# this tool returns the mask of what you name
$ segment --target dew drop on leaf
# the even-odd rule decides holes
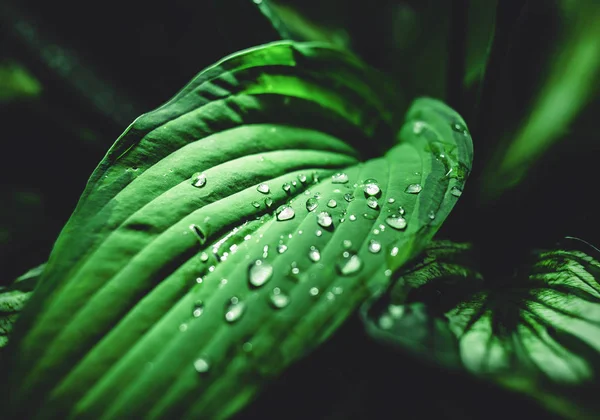
[[[225,320],[230,323],[233,323],[239,320],[243,315],[245,311],[246,307],[245,303],[241,302],[237,297],[231,297],[229,304],[226,309]]]
[[[312,198],[312,197],[306,200],[306,208],[309,212],[315,210],[318,206],[318,202],[316,198]]]
[[[385,221],[391,227],[398,230],[402,230],[406,228],[407,224],[406,219],[400,216],[394,215],[387,217]]]
[[[405,209],[401,206],[398,207],[398,212],[400,215],[404,215],[405,213]]]
[[[413,126],[413,133],[418,135],[419,133],[420,135],[425,127],[425,123],[421,121],[416,121]]]
[[[347,239],[342,241],[342,246],[346,249],[348,249],[352,247],[352,244],[351,240]]]
[[[252,203],[253,207],[258,208],[260,207],[260,203],[257,201],[253,201]]]
[[[318,262],[321,258],[320,251],[315,246],[311,246],[308,255],[310,260],[314,262]]]
[[[356,221],[357,219],[356,215],[353,214],[349,216],[349,220],[352,221]]]
[[[393,198],[389,198],[388,201],[389,204],[393,204],[395,201],[395,199]]]
[[[273,200],[269,197],[265,199],[265,204],[269,209],[273,204]]]
[[[306,183],[307,179],[307,178],[305,174],[299,174],[297,178],[298,178],[298,180],[302,183]]]
[[[422,190],[422,186],[419,184],[411,184],[406,187],[405,192],[408,193],[413,194],[417,194],[421,192]]]
[[[276,309],[280,309],[284,308],[289,305],[290,301],[290,297],[286,294],[282,292],[280,288],[276,287],[270,292],[269,298],[271,305]]]
[[[276,211],[276,216],[277,220],[282,221],[284,221],[292,219],[295,215],[293,208],[288,205],[283,205],[279,207],[278,207]]]
[[[337,173],[333,175],[332,176],[332,183],[335,184],[343,184],[347,183],[349,179],[347,174],[343,173]]]
[[[248,271],[248,279],[250,284],[255,287],[261,287],[271,279],[273,274],[274,269],[271,264],[261,259],[255,261],[249,266]]]
[[[199,226],[195,224],[190,224],[189,228],[195,235],[201,244],[204,244],[206,240],[206,235]]]
[[[199,373],[203,373],[207,372],[210,368],[210,366],[207,360],[203,358],[199,358],[194,361],[194,369]]]
[[[201,301],[197,301],[194,305],[192,313],[193,317],[197,318],[201,316],[204,310],[204,303]]]
[[[316,229],[315,235],[318,237],[322,236],[322,232],[323,234],[322,230],[318,229],[317,231]]]
[[[204,252],[203,251],[200,255],[200,258],[202,262],[204,262],[208,261],[209,257],[208,253]]]
[[[460,123],[457,122],[450,125],[453,131],[466,135],[468,134],[467,131],[466,127]]]
[[[451,194],[456,197],[460,197],[462,194],[462,190],[455,186],[451,188],[450,191]]]
[[[362,267],[362,262],[357,254],[352,253],[345,251],[337,265],[338,272],[342,275],[346,276],[354,274],[358,272]]]
[[[377,209],[378,207],[378,202],[376,198],[372,196],[371,196],[367,198],[367,206],[373,209]]]
[[[335,208],[337,206],[337,202],[333,199],[330,199],[327,204],[327,206],[331,208]]]
[[[192,177],[192,178],[191,182],[194,187],[201,188],[205,186],[206,184],[206,176],[204,173],[196,172]]]
[[[327,212],[323,211],[324,212],[320,212],[317,216],[317,223],[322,227],[327,228],[331,227],[333,223],[333,219],[331,215]]]
[[[312,296],[317,296],[319,293],[319,289],[316,287],[311,287],[309,290],[309,294]]]
[[[287,193],[289,193],[291,190],[291,185],[289,183],[285,183],[282,185],[282,189]]]
[[[348,193],[344,194],[344,199],[348,202],[352,202],[355,198],[353,194],[351,193]]]
[[[264,183],[262,183],[257,186],[257,191],[258,191],[264,194],[268,194],[270,191],[270,189],[268,185]]]
[[[371,253],[378,253],[381,251],[382,247],[380,242],[376,240],[370,240],[369,244],[368,249]]]
[[[429,219],[433,220],[434,218],[435,220],[435,213],[432,209],[432,211],[429,211],[428,215]]]
[[[277,248],[277,252],[280,254],[284,253],[288,248],[285,244],[279,244]]]
[[[363,189],[364,193],[368,196],[375,196],[381,193],[381,190],[376,180],[372,179],[365,180],[365,184]]]

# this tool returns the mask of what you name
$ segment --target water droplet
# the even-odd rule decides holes
[[[192,180],[191,182],[194,187],[200,188],[205,186],[206,184],[206,175],[203,173],[197,172],[192,176]]]
[[[422,190],[422,186],[419,184],[411,184],[406,187],[405,192],[408,193],[413,194],[417,194],[421,192]]]
[[[276,211],[276,217],[278,221],[284,221],[292,219],[295,215],[293,208],[288,205],[283,205],[279,207],[278,207]]]
[[[204,262],[208,261],[209,257],[209,256],[206,252],[202,252],[200,255],[200,258],[202,262]]]
[[[331,227],[333,223],[333,219],[331,215],[327,212],[323,211],[324,212],[320,212],[317,216],[317,223],[322,227],[327,228]]]
[[[406,219],[400,216],[394,215],[387,217],[385,221],[391,227],[398,230],[402,230],[406,228],[407,224]]]
[[[201,316],[204,310],[204,304],[202,301],[198,301],[194,304],[193,313],[192,311],[193,317],[197,318]]]
[[[351,193],[348,193],[344,194],[344,199],[348,202],[352,202],[355,198],[353,194]]]
[[[369,251],[373,253],[378,253],[381,251],[382,247],[381,243],[376,240],[370,240],[368,248]]]
[[[284,253],[288,248],[285,244],[279,244],[277,248],[277,252],[280,254]]]
[[[201,244],[204,244],[206,240],[206,235],[199,226],[195,224],[190,224],[189,228],[195,235]]]
[[[317,172],[313,172],[312,176],[313,182],[313,183],[317,184],[319,181],[319,174]]]
[[[385,232],[385,225],[381,224],[379,226],[379,230],[383,232],[384,230]]]
[[[395,201],[395,199],[393,198],[389,198],[388,201],[389,204],[393,204]]]
[[[269,208],[273,205],[273,200],[269,197],[264,200],[266,206]]]
[[[465,126],[462,124],[458,122],[451,124],[451,128],[455,131],[460,133],[467,136],[468,132]]]
[[[318,262],[319,261],[321,257],[320,252],[315,246],[311,246],[308,255],[310,260],[314,262]]]
[[[379,324],[380,328],[388,330],[386,329],[388,329],[392,328],[394,323],[393,319],[388,315],[382,315],[379,320]]]
[[[327,206],[331,208],[335,208],[337,206],[337,202],[333,199],[330,199],[327,204]]]
[[[298,180],[302,183],[305,183],[307,180],[307,178],[305,174],[300,174],[297,176]]]
[[[396,305],[390,304],[388,307],[388,311],[393,318],[401,318],[403,315],[405,310],[404,306],[400,305]]]
[[[271,279],[274,271],[273,266],[269,263],[265,261],[259,259],[250,265],[248,269],[248,278],[251,285],[255,287],[259,287],[263,285]]]
[[[203,278],[201,277],[197,277],[196,279],[196,283],[200,284],[203,283]]]
[[[322,236],[322,232],[323,234],[322,230],[316,230],[315,235],[318,237]]]
[[[335,295],[331,292],[327,292],[325,298],[326,296],[326,300],[331,301],[333,301],[335,299]]]
[[[348,175],[344,173],[337,173],[333,175],[332,176],[332,183],[337,184],[344,184],[348,182]]]
[[[185,323],[182,323],[179,327],[179,331],[182,332],[183,332],[187,331],[188,327],[189,326]]]
[[[380,194],[381,190],[376,180],[372,179],[365,180],[365,184],[363,189],[364,193],[368,196],[375,196]]]
[[[362,262],[357,254],[347,252],[343,252],[342,259],[338,262],[337,267],[338,271],[341,275],[345,275],[345,276],[354,274],[358,272],[362,267]]]
[[[397,246],[394,246],[391,250],[390,252],[390,256],[394,257],[398,255],[399,249]]]
[[[262,183],[257,186],[257,191],[258,191],[264,194],[268,194],[270,191],[270,189],[268,185],[264,183]]]
[[[306,208],[309,212],[315,210],[318,206],[318,202],[316,198],[312,198],[312,197],[306,200]]]
[[[384,273],[384,274],[386,277],[390,277],[392,274],[392,270],[390,269],[386,269]]]
[[[242,350],[247,353],[252,351],[253,347],[253,345],[252,343],[247,341],[242,346]]]
[[[344,248],[348,249],[351,248],[352,244],[351,240],[345,239],[347,240],[343,240],[342,244]]]
[[[435,212],[433,211],[429,211],[428,216],[431,220],[435,219]]]
[[[309,294],[312,296],[317,296],[319,293],[319,289],[317,287],[313,287],[309,289]]]
[[[413,133],[418,135],[419,134],[423,131],[425,127],[425,123],[421,121],[416,121],[414,124],[413,129]]]
[[[332,290],[335,295],[341,295],[343,292],[343,288],[340,286],[334,286]]]
[[[300,273],[300,269],[298,267],[296,262],[295,261],[291,263],[291,268],[290,272],[292,276],[296,276]]]
[[[376,198],[372,196],[371,196],[367,198],[367,206],[373,209],[377,209],[378,207],[378,202]]]
[[[401,206],[398,207],[398,212],[400,215],[404,215],[405,213],[405,209]]]
[[[379,229],[375,228],[373,231],[373,234],[378,235],[380,233]]]
[[[349,216],[349,220],[352,221],[356,221],[357,219],[357,217],[353,214]]]
[[[257,201],[253,201],[252,204],[255,208],[259,208],[260,207],[260,203]]]
[[[462,194],[462,190],[455,186],[451,188],[450,191],[451,194],[456,197],[460,197]]]
[[[293,179],[292,183],[291,183],[293,187],[296,187],[297,186],[297,182],[294,180]]]
[[[199,373],[206,373],[210,368],[210,366],[207,360],[203,358],[199,358],[194,361],[194,369]]]
[[[229,304],[226,309],[225,318],[227,322],[231,323],[235,322],[241,318],[245,311],[246,307],[245,303],[241,302],[237,297],[232,297]]]
[[[282,189],[287,193],[289,193],[291,190],[291,185],[289,183],[285,183],[282,185]]]
[[[287,306],[290,302],[290,297],[286,294],[282,292],[279,287],[274,288],[269,296],[270,301],[273,307],[277,309],[281,309]]]
[[[366,213],[364,213],[363,216],[365,219],[370,220],[374,220],[378,217],[377,216]]]

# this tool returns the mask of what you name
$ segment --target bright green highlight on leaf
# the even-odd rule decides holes
[[[16,99],[38,96],[42,89],[40,82],[23,67],[14,62],[5,62],[0,64],[0,101],[8,101]]]

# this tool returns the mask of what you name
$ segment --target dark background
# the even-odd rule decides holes
[[[0,286],[47,259],[53,243],[74,208],[88,178],[112,143],[134,118],[168,100],[198,72],[224,56],[244,48],[279,39],[279,35],[251,0],[142,2],[133,5],[122,1],[86,2],[67,0],[0,0],[0,63],[18,62],[42,83],[41,97],[0,102],[2,145],[0,156]],[[540,415],[536,408],[520,398],[483,384],[417,363],[410,357],[369,342],[357,320],[351,320],[324,347],[292,368],[240,418],[471,418],[496,417]],[[441,234],[457,240],[479,240],[489,252],[482,256],[492,270],[511,271],[513,258],[531,247],[546,245],[568,234],[599,244],[596,199],[600,145],[592,125],[598,109],[598,99],[567,129],[568,140],[558,145],[540,162],[522,187],[483,207],[467,189]],[[325,10],[337,25],[346,25],[354,35],[353,47],[367,62],[393,74],[415,77],[409,84],[420,94],[444,93],[451,104],[463,112],[474,135],[476,159],[474,179],[485,163],[486,153],[498,138],[492,128],[515,124],[511,113],[480,117],[470,102],[478,88],[486,88],[481,104],[495,103],[494,87],[478,86],[468,92],[452,92],[452,52],[461,52],[460,47],[447,49],[439,61],[426,66],[447,68],[448,78],[430,84],[416,79],[417,71],[406,71],[411,55],[394,50],[391,40],[395,30],[388,10],[393,1],[383,1],[380,8],[367,6],[364,2],[350,1],[340,13]],[[508,65],[494,67],[492,85],[510,88],[513,114],[527,107],[536,88],[536,80],[557,26],[556,16],[550,7],[530,8],[523,16],[523,1],[513,1],[503,17],[509,27],[519,21],[519,42],[506,47],[512,59]],[[464,14],[453,14],[451,5],[468,5],[466,1],[406,2],[431,19],[421,37],[452,37],[457,23],[463,23]],[[429,44],[416,40],[418,47],[408,51],[415,57],[428,53]],[[442,24],[452,17],[454,26]]]

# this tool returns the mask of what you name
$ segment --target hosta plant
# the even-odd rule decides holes
[[[47,264],[0,291],[3,354],[3,410],[8,418],[228,418],[240,411],[286,369],[311,353],[355,313],[372,339],[399,350],[399,356],[427,360],[443,369],[459,371],[525,394],[563,416],[583,416],[598,413],[595,401],[600,345],[600,295],[598,250],[582,240],[568,238],[552,249],[532,251],[529,259],[508,262],[510,273],[494,272],[481,254],[495,250],[482,240],[483,231],[469,241],[433,238],[463,194],[474,161],[471,134],[463,117],[439,99],[416,96],[389,72],[374,69],[345,48],[322,42],[281,41],[236,52],[204,70],[167,103],[137,118],[116,141],[91,176],[73,214],[57,240]],[[552,79],[570,64],[568,60],[553,69],[533,113],[513,138],[497,136],[499,146],[475,184],[473,196],[490,201],[515,186],[554,138],[540,127],[556,84],[572,96],[570,113],[574,115],[592,96],[570,78],[563,82]],[[584,25],[584,29],[565,35],[565,45],[593,40],[597,30]],[[598,68],[598,59],[583,63],[577,77],[590,78]],[[283,32],[284,24],[266,2],[257,2]],[[459,212],[476,215],[480,201],[471,198]],[[588,9],[577,17],[586,23],[599,9],[584,2]],[[500,177],[492,188],[478,189],[493,177]]]

